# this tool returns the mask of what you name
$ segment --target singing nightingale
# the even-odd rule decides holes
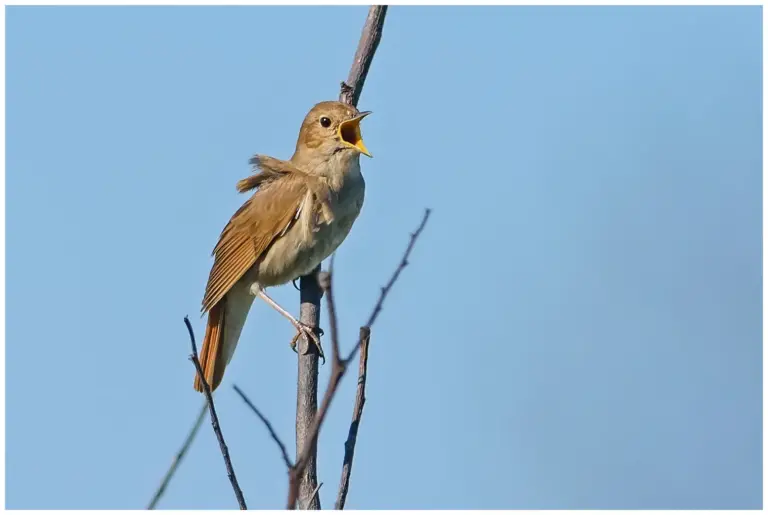
[[[207,325],[199,361],[212,391],[221,383],[226,367],[232,357],[254,298],[258,296],[291,321],[298,333],[320,345],[314,331],[300,322],[265,293],[264,288],[284,284],[311,272],[342,243],[358,216],[364,201],[365,185],[360,168],[360,153],[372,158],[363,141],[359,124],[370,112],[359,112],[354,106],[334,101],[326,101],[313,106],[303,121],[293,157],[286,161],[258,154],[249,160],[256,173],[236,183],[238,192],[256,191],[232,217],[223,230],[213,251],[214,260],[202,304],[202,312],[208,314]],[[203,391],[202,383],[196,374],[194,386],[197,391]]]

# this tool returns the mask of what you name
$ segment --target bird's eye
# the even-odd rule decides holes
[[[331,123],[331,120],[327,117],[321,117],[320,120],[320,124],[325,128],[326,128],[330,127]]]

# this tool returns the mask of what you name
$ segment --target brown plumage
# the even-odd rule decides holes
[[[323,102],[313,107],[302,124],[295,152],[289,162],[257,154],[250,162],[259,172],[239,181],[236,189],[241,192],[257,190],[232,217],[222,232],[213,252],[214,260],[202,304],[202,311],[209,313],[200,359],[206,380],[214,390],[220,383],[226,367],[232,356],[254,297],[258,295],[289,319],[294,326],[307,337],[316,338],[309,328],[305,327],[264,293],[263,288],[283,284],[310,272],[336,249],[349,232],[362,207],[365,187],[359,164],[360,152],[370,156],[363,143],[358,122],[369,113],[359,113],[354,107],[337,102]],[[194,388],[202,392],[202,384],[196,375]]]

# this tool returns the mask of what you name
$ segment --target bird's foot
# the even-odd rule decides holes
[[[291,340],[290,345],[293,351],[298,353],[297,346],[299,338],[303,335],[307,344],[307,349],[309,349],[309,340],[311,340],[317,348],[319,356],[323,359],[323,365],[325,362],[325,358],[323,349],[319,337],[323,335],[324,331],[320,328],[314,328],[306,324],[300,322],[296,325],[297,333]]]

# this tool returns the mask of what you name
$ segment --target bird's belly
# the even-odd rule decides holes
[[[276,240],[257,265],[257,282],[264,287],[283,284],[309,273],[336,250],[349,233],[360,211],[362,197],[346,204],[347,209],[334,209],[335,219],[329,224],[323,224],[318,227],[315,232],[307,231],[301,218],[281,237]]]

